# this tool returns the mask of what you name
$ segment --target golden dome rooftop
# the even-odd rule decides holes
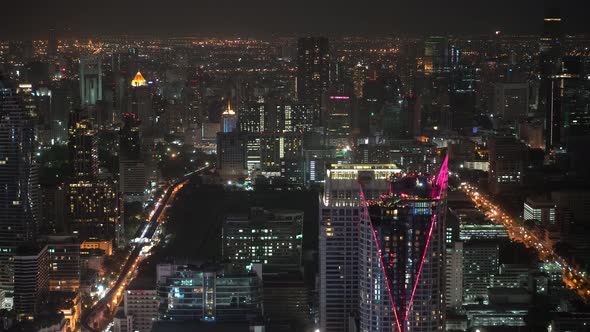
[[[139,70],[131,82],[131,85],[134,87],[147,86],[147,82],[141,73]]]

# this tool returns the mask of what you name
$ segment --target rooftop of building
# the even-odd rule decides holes
[[[341,170],[347,171],[354,170],[360,171],[367,170],[388,170],[397,171],[397,172],[401,171],[399,167],[395,164],[330,164],[327,168],[334,171]]]
[[[235,213],[228,213],[225,217],[225,221],[240,222],[253,222],[276,221],[291,221],[292,219],[285,218],[288,215],[299,215],[303,216],[304,212],[299,210],[286,210],[278,209],[268,210],[262,207],[251,207],[248,211],[244,211]]]
[[[138,71],[134,78],[132,79],[131,84],[133,87],[146,86],[147,84],[147,83],[141,72]]]
[[[41,238],[41,241],[46,241],[47,244],[79,244],[79,241],[76,236],[67,234],[62,234],[64,235],[48,235]]]
[[[152,328],[152,332],[191,332],[195,331],[208,332],[208,331],[215,332],[249,332],[251,324],[247,322],[204,322],[198,321],[176,322],[159,321],[154,323]]]
[[[403,200],[432,200],[432,192],[434,177],[428,175],[411,173],[404,175],[399,173],[392,178],[390,184],[390,192],[382,195],[380,200],[367,202],[370,204],[368,205],[392,206]]]
[[[40,254],[44,248],[44,246],[31,242],[26,243],[22,244],[16,248],[15,256],[19,256],[23,257],[28,256],[36,256]]]

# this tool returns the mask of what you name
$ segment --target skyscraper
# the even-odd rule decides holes
[[[555,7],[549,7],[545,9],[545,16],[543,20],[543,30],[540,42],[540,53],[539,58],[541,82],[539,87],[540,101],[540,108],[545,114],[546,119],[545,126],[545,143],[546,149],[551,149],[560,144],[561,119],[562,115],[561,94],[559,90],[560,83],[558,78],[560,71],[560,63],[563,56],[561,27],[562,21],[559,8]]]
[[[361,192],[361,200],[367,208],[360,216],[359,259],[359,303],[360,331],[444,331],[444,282],[445,222],[445,199],[448,173],[446,159],[437,177],[413,174],[393,176],[389,194],[385,194],[378,200],[364,200]]]
[[[329,43],[327,38],[317,37],[307,37],[298,39],[297,76],[297,94],[300,102],[310,102],[313,106],[313,118],[315,127],[320,125],[322,98],[322,94],[328,89],[329,81]]]
[[[326,175],[324,195],[320,205],[320,301],[320,331],[347,331],[356,324],[352,320],[358,315],[359,303],[359,230],[360,217],[364,210],[361,204],[361,183],[364,191],[366,200],[377,200],[381,194],[389,191],[389,178],[400,171],[394,164],[335,164],[328,168]]]
[[[47,50],[46,50],[48,58],[53,58],[57,56],[58,44],[57,42],[56,31],[53,27],[49,31],[48,39]]]
[[[325,100],[325,124],[326,142],[327,146],[337,147],[342,148],[351,145],[351,129],[352,125],[351,120],[352,110],[351,97],[349,94],[337,93],[330,93]]]
[[[70,160],[73,170],[73,175],[67,185],[67,213],[70,229],[74,234],[78,234],[81,239],[96,238],[110,240],[114,237],[118,220],[118,198],[113,183],[98,178],[98,156],[95,132],[91,122],[86,116],[84,111],[77,110],[71,113],[69,128],[69,140]]]
[[[247,164],[246,150],[247,146],[247,136],[237,132],[230,132],[228,133],[217,133],[217,167],[222,178],[230,180],[233,179],[238,179],[246,176]]]
[[[101,63],[102,59],[98,56],[92,55],[87,55],[80,58],[79,72],[80,78],[80,89],[81,105],[82,107],[95,105],[97,101],[102,100],[102,67]]]
[[[20,246],[13,257],[14,263],[14,310],[19,320],[23,319],[32,320],[39,311],[42,303],[45,299],[49,290],[49,260],[47,246],[40,248],[33,245]]]
[[[495,193],[508,193],[509,191],[519,187],[523,182],[523,174],[527,157],[527,150],[525,145],[513,137],[510,136],[506,137],[499,136],[488,139],[489,155],[489,167],[490,171],[488,177],[491,191]]]
[[[153,126],[155,119],[155,115],[153,111],[151,101],[149,89],[147,82],[139,70],[131,82],[130,103],[129,110],[140,120],[140,129],[142,136],[146,134],[146,131]]]
[[[14,86],[7,80],[0,77],[0,217],[0,290],[6,291],[8,297],[12,297],[14,278],[12,267],[12,258],[18,245],[35,238],[38,228],[40,215],[39,211],[40,205],[39,197],[40,193],[38,182],[38,167],[34,156],[35,148],[35,132],[33,116],[22,107],[21,101]]]
[[[428,39],[425,43],[424,56],[424,72],[428,74],[439,73],[449,69],[449,60],[448,41],[446,37],[433,36]]]
[[[222,126],[221,131],[224,133],[229,133],[235,131],[237,128],[237,123],[238,117],[235,111],[231,109],[231,104],[229,100],[228,101],[227,107],[224,111],[221,116]]]
[[[277,272],[298,271],[301,265],[302,242],[303,220],[304,216],[302,211],[288,211],[276,210],[271,212],[260,208],[256,207],[250,209],[250,213],[240,214],[229,214],[224,217],[222,229],[223,244],[222,251],[223,257],[235,266],[244,267],[253,263],[264,264],[264,271],[269,270]]]

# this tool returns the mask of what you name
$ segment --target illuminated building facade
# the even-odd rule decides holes
[[[80,78],[80,85],[81,107],[96,105],[97,101],[101,101],[103,99],[102,90],[102,59],[97,55],[80,56],[79,74]]]
[[[242,321],[256,319],[262,315],[262,284],[258,275],[254,273],[240,274],[228,274],[216,268],[201,268],[190,265],[158,264],[157,269],[158,293],[160,300],[160,320],[187,321],[195,320],[212,321]]]
[[[79,180],[90,180],[95,179],[98,175],[98,152],[96,139],[96,132],[93,128],[92,122],[88,117],[87,112],[80,110],[75,110],[70,113],[69,128],[69,152],[73,170],[73,176]]]
[[[444,71],[448,71],[449,67],[449,58],[448,41],[446,37],[433,36],[428,39],[425,43],[424,54],[424,73],[429,74],[435,73],[439,73]]]
[[[77,291],[80,287],[81,270],[80,269],[80,246],[76,238],[72,236],[49,236],[47,239],[47,248],[49,264],[49,291]]]
[[[477,239],[465,242],[463,250],[464,254],[463,267],[464,303],[473,303],[480,299],[485,299],[488,295],[488,290],[492,285],[494,278],[498,275],[499,267],[499,245],[497,241],[493,240],[488,240]]]
[[[142,201],[145,194],[145,190],[147,186],[147,177],[146,164],[142,161],[141,154],[141,141],[139,127],[141,122],[135,113],[125,113],[123,116],[124,125],[119,132],[119,191],[122,195],[125,202],[137,201]]]
[[[68,203],[67,208],[67,213],[72,233],[77,235],[82,239],[96,238],[100,239],[113,240],[116,234],[118,219],[118,197],[117,192],[111,183],[104,181],[87,182],[82,181],[68,184],[68,191],[66,199]]]
[[[329,50],[329,42],[327,38],[306,37],[298,39],[297,70],[297,92],[299,101],[311,103],[313,108],[313,122],[315,126],[320,124],[321,117],[322,95],[328,89],[329,81],[329,63],[330,59]]]
[[[0,77],[0,189],[0,236],[0,290],[5,291],[6,299],[12,299],[12,293],[14,285],[14,275],[12,263],[12,257],[15,253],[16,246],[24,242],[33,240],[37,234],[40,221],[40,191],[38,183],[38,167],[34,153],[36,149],[34,119],[21,105],[21,101],[16,89],[10,82]],[[1,306],[7,308],[12,306],[11,301],[5,301]]]
[[[229,101],[228,102],[227,109],[222,113],[221,118],[222,127],[221,130],[224,133],[229,133],[233,132],[237,129],[237,125],[238,117],[235,111],[231,109],[231,105]]]
[[[238,116],[239,128],[241,132],[254,133],[259,133],[264,131],[265,125],[265,103],[261,102],[254,103],[248,103],[239,109]]]
[[[504,137],[496,136],[488,139],[490,170],[488,177],[491,191],[496,194],[501,193],[509,193],[509,191],[520,187],[523,180],[524,167],[527,156],[527,149],[525,145],[513,137]]]
[[[553,226],[555,223],[555,214],[556,204],[549,199],[535,198],[527,198],[524,204],[524,212],[523,216],[525,221],[531,220],[536,222],[543,226]]]
[[[302,135],[299,133],[276,133],[278,134],[269,133],[269,134],[260,134],[260,156],[261,170],[264,172],[280,172],[281,162],[283,160],[298,160],[301,158],[303,149]]]
[[[41,304],[46,298],[49,288],[49,275],[48,271],[49,265],[47,246],[40,248],[33,246],[26,245],[18,248],[14,257],[14,310],[19,320],[33,320],[35,316],[39,311]]]
[[[124,294],[124,313],[126,317],[131,317],[133,329],[133,331],[151,331],[153,323],[157,320],[158,316],[159,303],[159,299],[155,288],[149,289],[139,289],[136,287],[131,286]]]
[[[220,133],[217,134],[217,168],[220,174],[223,179],[238,179],[245,176],[247,172],[247,136],[237,132]]]
[[[139,126],[142,136],[147,134],[146,131],[150,129],[155,122],[155,115],[152,106],[151,98],[148,84],[143,76],[139,71],[131,82],[131,91],[129,97],[129,109],[131,113],[136,115],[140,122]]]
[[[463,302],[463,254],[464,256],[463,247],[463,242],[459,241],[446,245],[445,266],[445,300],[446,308],[459,310]]]
[[[448,174],[445,161],[437,177],[412,174],[394,176],[391,180],[391,190],[377,200],[364,200],[367,206],[360,219],[359,268],[359,303],[360,331],[443,331],[445,303],[444,298],[445,208],[445,199]]]
[[[326,171],[324,195],[320,204],[320,241],[319,245],[320,255],[320,331],[335,332],[347,331],[353,327],[351,318],[359,313],[359,275],[360,271],[359,244],[359,226],[361,215],[364,211],[361,202],[361,182],[364,193],[364,197],[368,200],[378,199],[380,195],[389,191],[389,179],[395,174],[401,171],[395,164],[333,164]]]
[[[326,144],[329,146],[342,148],[351,145],[351,129],[352,125],[351,121],[352,111],[352,99],[350,95],[342,94],[331,94],[326,98],[325,105],[325,122]]]
[[[69,133],[69,143],[70,159],[73,170],[73,178],[67,183],[66,204],[66,213],[71,231],[79,236],[82,241],[90,238],[95,238],[111,240],[115,237],[118,220],[118,195],[114,184],[108,181],[98,179],[98,155],[96,141],[96,132],[92,129],[92,124],[82,111],[73,111],[70,116]]]
[[[277,101],[264,102],[248,103],[238,111],[238,119],[240,131],[249,133],[282,132],[306,132],[311,130],[313,125],[312,104]]]
[[[279,210],[270,212],[260,208],[252,208],[248,214],[225,215],[222,230],[222,236],[223,240],[222,255],[235,266],[242,267],[255,263],[263,264],[265,271],[275,269],[280,272],[291,270],[299,271],[301,263],[303,223],[304,216],[302,211],[285,211]]]

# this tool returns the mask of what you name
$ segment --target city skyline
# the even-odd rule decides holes
[[[36,1],[4,5],[0,17],[0,321],[6,331],[105,332],[246,331],[257,332],[587,332],[590,321],[590,171],[590,31],[584,23],[590,4],[573,1],[498,0],[488,3],[463,0],[408,2],[301,1],[167,0],[80,2],[65,0],[49,4]]]

